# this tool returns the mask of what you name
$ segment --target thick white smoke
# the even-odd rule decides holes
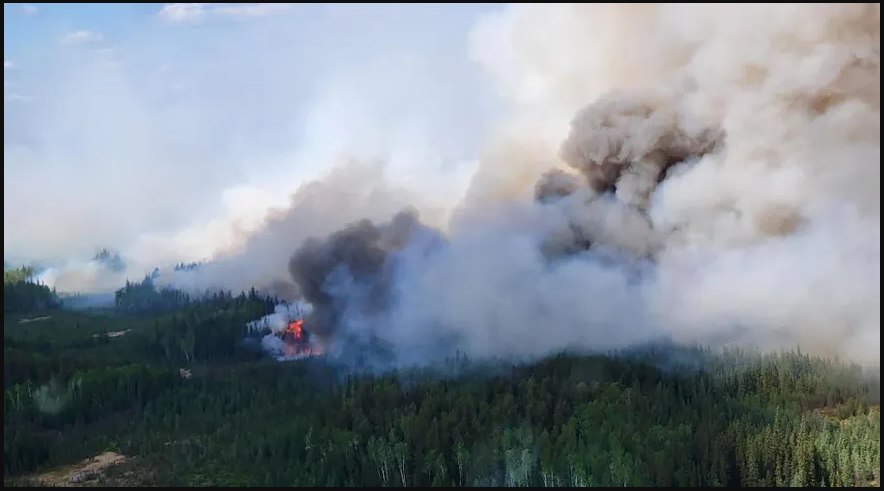
[[[618,348],[663,338],[686,342],[733,343],[771,348],[801,345],[804,349],[876,363],[880,355],[880,6],[876,4],[640,5],[517,5],[481,24],[475,33],[475,55],[514,100],[513,120],[499,131],[442,243],[385,246],[388,226],[359,225],[296,252],[290,267],[298,283],[322,286],[307,299],[319,303],[315,322],[341,340],[368,339],[388,347],[398,363],[420,362],[447,345],[474,355],[538,356],[561,350]],[[543,204],[527,201],[533,192]]]
[[[880,12],[879,4],[517,4],[479,22],[470,34],[471,54],[507,107],[500,124],[493,127],[463,199],[450,195],[456,206],[440,212],[423,198],[440,176],[397,178],[397,166],[345,165],[330,177],[299,189],[289,207],[278,211],[260,227],[242,234],[214,264],[189,277],[196,287],[295,281],[314,306],[313,326],[343,353],[350,347],[383,345],[387,363],[421,363],[456,349],[474,355],[539,356],[564,349],[610,349],[664,339],[695,343],[730,343],[775,348],[799,344],[806,350],[876,363],[880,356]],[[409,207],[420,209],[420,224],[405,214],[390,222],[393,214]],[[463,135],[463,130],[435,127],[437,135]],[[372,219],[337,232],[339,228],[363,218]]]
[[[266,333],[279,334],[285,330],[290,322],[301,318],[310,313],[311,308],[308,304],[301,302],[292,302],[279,304],[275,306],[274,312],[254,321],[249,322],[247,325],[249,331],[255,333]]]
[[[235,247],[219,251],[214,260],[193,271],[163,272],[156,282],[161,285],[167,285],[193,292],[202,292],[207,289],[220,288],[241,291],[255,286],[263,291],[288,300],[296,299],[299,291],[292,284],[285,265],[294,245],[314,236],[324,236],[356,220],[362,219],[383,220],[402,209],[421,200],[420,195],[384,180],[384,164],[346,161],[335,166],[323,180],[308,183],[292,194],[290,207],[271,211],[265,218],[259,233],[242,234]],[[436,217],[434,223],[441,223],[443,213],[437,206],[427,205],[420,210],[430,218]]]
[[[88,294],[93,293],[103,293],[110,292],[120,287],[126,281],[126,275],[122,272],[109,271],[101,264],[95,261],[79,262],[50,267],[39,273],[36,280],[44,284],[49,285],[61,292],[75,292]]]

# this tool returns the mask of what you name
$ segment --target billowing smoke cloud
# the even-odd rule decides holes
[[[274,312],[254,321],[248,323],[247,326],[250,332],[265,332],[278,334],[285,330],[290,322],[294,320],[299,319],[311,312],[312,308],[310,305],[303,302],[282,303],[275,307]]]
[[[483,24],[476,34],[476,54],[517,98],[514,121],[500,132],[446,231],[435,231],[416,222],[414,214],[400,214],[388,222],[359,221],[325,237],[298,244],[288,266],[305,299],[317,307],[307,324],[339,350],[369,341],[383,349],[393,363],[421,363],[456,349],[475,355],[537,356],[565,349],[609,349],[662,339],[706,343],[734,343],[769,348],[801,345],[804,349],[877,363],[880,355],[880,6],[876,4],[775,4],[746,6],[588,5],[518,5]],[[570,127],[559,124],[570,104]],[[505,39],[514,52],[500,49]]]
[[[421,224],[415,210],[406,210],[395,215],[391,221],[378,225],[366,219],[353,223],[322,240],[311,238],[304,242],[290,260],[289,270],[303,297],[314,309],[309,321],[310,331],[327,340],[337,332],[339,327],[363,319],[377,319],[392,308],[395,297],[392,287],[396,280],[396,271],[390,257],[417,246],[430,247],[441,243],[441,235]],[[371,341],[374,336],[373,326],[369,326],[368,331],[357,333],[369,336],[365,341]]]
[[[313,4],[263,17],[206,19],[204,24],[167,24],[162,17],[129,19],[132,24],[93,43],[59,46],[61,33],[32,18],[14,20],[39,43],[31,49],[7,53],[16,66],[4,74],[7,82],[29,99],[4,104],[4,256],[11,264],[40,263],[55,271],[43,279],[61,290],[85,293],[111,292],[128,278],[136,282],[159,266],[163,281],[196,290],[270,285],[290,298],[294,293],[285,266],[294,242],[313,234],[325,234],[357,218],[385,218],[410,203],[423,210],[457,201],[481,140],[488,113],[478,74],[466,56],[469,31],[477,14],[495,8],[488,5],[355,5]],[[125,273],[99,272],[88,261],[101,246],[119,250],[128,263]],[[174,263],[212,260],[200,277],[168,271]],[[282,220],[273,210],[295,207],[305,212]],[[304,208],[305,194],[309,194],[311,211]],[[316,203],[324,192],[327,202]]]
[[[265,292],[287,300],[298,298],[301,292],[288,273],[286,265],[294,245],[313,237],[321,237],[359,219],[382,220],[418,201],[419,197],[414,193],[384,180],[384,164],[346,161],[335,168],[325,179],[308,183],[300,188],[291,198],[291,207],[272,211],[266,218],[260,233],[242,235],[239,247],[221,251],[215,259],[196,270],[164,273],[159,280],[159,284],[168,284],[191,291],[219,288],[246,290],[253,286]],[[435,223],[442,223],[442,212],[436,207],[424,205],[423,210],[429,217],[435,217]]]
[[[373,90],[330,90],[313,122],[312,138],[360,133],[389,122],[387,115],[401,98],[448,124],[430,125],[420,118],[402,117],[396,128],[424,127],[426,131],[367,132],[360,138],[341,138],[333,151],[314,152],[324,164],[352,147],[409,148],[404,154],[390,151],[384,164],[347,163],[295,193],[290,203],[216,247],[214,261],[192,274],[173,275],[175,285],[244,287],[255,283],[301,295],[315,307],[305,323],[328,346],[330,355],[346,358],[356,352],[385,364],[423,363],[458,350],[473,355],[539,356],[565,349],[597,350],[626,347],[660,339],[695,343],[734,343],[772,348],[799,345],[806,350],[878,362],[880,353],[880,5],[876,4],[517,4],[482,19],[470,33],[470,55],[491,81],[504,117],[492,129],[463,196],[440,169],[431,153],[412,150],[462,147],[475,114],[453,116],[440,108],[470,108],[473,98],[436,98],[439,88],[421,78],[421,92],[408,79],[383,70],[347,71],[350,79]],[[457,70],[430,69],[443,86]],[[393,69],[406,55],[375,66]],[[386,116],[361,120],[350,112]],[[449,153],[465,160],[473,156],[466,151]]]
[[[101,304],[113,303],[113,295],[107,295],[125,282],[127,269],[125,259],[118,253],[103,249],[95,254],[90,261],[73,261],[67,264],[60,264],[52,265],[38,272],[36,279],[44,284],[50,285],[61,292],[94,293],[105,293],[99,296],[107,301],[96,303]],[[94,302],[86,302],[88,306]]]

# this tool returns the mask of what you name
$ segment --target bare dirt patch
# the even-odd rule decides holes
[[[107,332],[106,334],[108,338],[113,338],[125,335],[126,334],[132,330],[130,329],[125,329],[127,330],[117,331]],[[102,334],[94,334],[93,337],[98,337]]]
[[[71,466],[67,466],[33,477],[32,481],[48,487],[56,486],[61,487],[77,487],[86,486],[102,478],[106,470],[127,460],[125,456],[112,451],[108,451]]]

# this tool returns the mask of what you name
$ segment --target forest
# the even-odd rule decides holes
[[[254,292],[218,293],[195,298],[173,290],[158,289],[149,280],[127,284],[115,294],[114,308],[97,311],[67,309],[50,288],[33,282],[25,270],[4,274],[4,485],[50,485],[43,475],[107,451],[126,457],[104,472],[72,477],[64,485],[173,486],[701,486],[723,487],[762,486],[878,487],[880,482],[880,374],[841,361],[816,358],[795,349],[774,354],[664,346],[607,354],[564,353],[548,359],[518,364],[455,357],[441,367],[408,370],[371,376],[343,370],[323,357],[278,364],[247,341],[245,323],[272,312],[277,301]]]

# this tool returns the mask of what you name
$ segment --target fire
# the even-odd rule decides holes
[[[284,356],[289,357],[308,357],[321,354],[320,351],[308,345],[289,344],[285,344],[282,350]]]
[[[304,322],[302,318],[289,323],[286,329],[280,335],[284,341],[283,354],[288,357],[307,357],[321,354],[320,350],[310,344],[303,326]]]
[[[291,334],[296,341],[301,341],[303,334],[303,319],[299,319],[294,321],[290,322],[283,335],[287,334]]]

